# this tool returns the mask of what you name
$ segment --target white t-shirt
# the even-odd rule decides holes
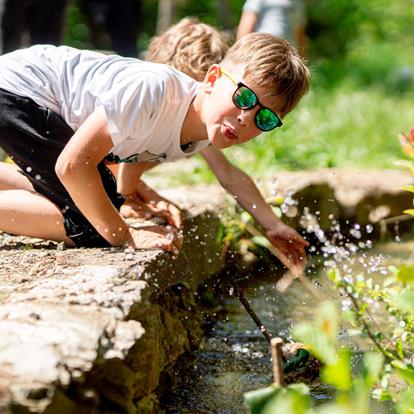
[[[306,22],[305,6],[303,0],[247,0],[243,6],[243,10],[247,10],[255,13],[258,17],[254,30],[258,32],[264,32],[273,34],[281,37],[289,41],[294,45],[296,44],[294,33],[294,28],[298,26],[305,26]]]
[[[129,162],[148,161],[173,161],[199,151],[208,146],[208,140],[195,143],[188,152],[183,152],[180,146],[180,133],[189,105],[196,94],[199,84],[188,76],[166,65],[144,62],[136,59],[79,50],[65,46],[38,45],[26,49],[18,50],[0,57],[0,87],[18,95],[27,97],[61,115],[75,131],[97,107],[103,106],[107,117],[110,132],[114,146],[111,151],[116,160]]]

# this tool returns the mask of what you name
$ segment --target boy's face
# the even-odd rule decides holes
[[[218,65],[213,65],[210,69],[206,77],[205,84],[206,98],[204,114],[205,123],[207,128],[208,138],[211,144],[218,148],[226,148],[236,144],[241,144],[249,141],[257,136],[263,131],[258,128],[256,115],[261,108],[267,107],[269,113],[273,112],[275,124],[279,121],[277,115],[282,109],[280,103],[275,102],[275,99],[267,96],[267,89],[252,82],[247,82],[242,79],[243,67],[233,68],[229,71],[223,72]],[[234,79],[242,82],[247,85],[254,93],[257,97],[260,103],[249,109],[241,109],[236,106],[233,101],[233,95],[237,88]],[[280,122],[277,126],[281,126]]]

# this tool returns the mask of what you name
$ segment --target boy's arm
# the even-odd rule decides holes
[[[172,244],[158,228],[153,232],[140,233],[138,230],[130,229],[111,202],[105,191],[98,171],[97,166],[104,158],[113,145],[108,129],[106,116],[103,108],[97,108],[84,122],[65,146],[56,163],[55,170],[57,175],[79,209],[104,239],[114,246],[122,246],[127,242],[133,247],[151,248],[160,247],[168,250],[172,250]]]
[[[117,191],[127,199],[132,196],[136,193],[137,182],[142,174],[140,163],[121,163],[118,168],[117,176]]]
[[[295,230],[285,224],[275,216],[271,208],[266,202],[253,181],[248,175],[230,163],[219,149],[210,146],[201,152],[202,155],[226,191],[234,197],[240,206],[251,214],[264,230],[267,237],[288,259],[295,266],[304,266],[306,261],[305,247],[308,247],[308,242],[301,237]]]

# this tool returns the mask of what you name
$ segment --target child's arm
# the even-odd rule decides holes
[[[230,194],[234,197],[240,206],[250,213],[263,228],[268,239],[286,256],[293,266],[304,266],[306,262],[306,257],[305,248],[309,244],[295,230],[285,224],[275,216],[271,208],[266,202],[260,193],[252,179],[245,173],[231,164],[221,152],[221,151],[211,146],[201,152],[204,158],[217,177],[221,184],[226,190]]]
[[[238,40],[240,39],[244,36],[254,31],[254,29],[258,19],[258,15],[252,11],[248,10],[244,10],[242,13],[239,24],[237,30],[236,39]]]
[[[56,173],[69,193],[79,209],[101,235],[113,246],[121,246],[126,243],[136,248],[152,248],[159,247],[168,250],[174,250],[174,241],[169,240],[163,229],[155,227],[153,231],[135,230],[128,227],[109,199],[105,191],[98,171],[97,166],[113,146],[110,134],[108,130],[107,121],[103,108],[98,108],[91,114],[75,133],[63,150],[58,159],[55,167]]]

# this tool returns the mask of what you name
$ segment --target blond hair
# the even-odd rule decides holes
[[[285,40],[271,34],[265,33],[250,33],[239,40],[229,49],[222,63],[225,66],[242,65],[244,68],[243,78],[247,81],[253,82],[258,85],[262,85],[269,88],[269,96],[283,99],[284,105],[281,114],[283,116],[292,110],[309,88],[309,83],[310,73],[303,60],[295,49]]]
[[[211,26],[200,22],[195,18],[184,18],[161,35],[153,38],[149,45],[145,59],[152,62],[168,64],[192,77],[198,81],[202,81],[209,67],[213,64],[222,61],[228,49],[227,39],[224,34],[220,32]]]

